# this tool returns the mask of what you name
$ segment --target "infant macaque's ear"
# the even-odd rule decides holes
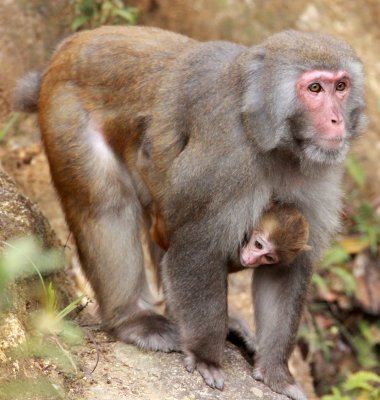
[[[312,247],[310,245],[306,244],[305,244],[303,248],[300,250],[304,251],[308,251],[312,250]]]

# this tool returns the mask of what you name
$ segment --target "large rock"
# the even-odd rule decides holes
[[[7,241],[21,237],[34,235],[40,238],[46,247],[50,247],[58,245],[58,241],[47,220],[40,211],[38,207],[22,194],[8,175],[0,169],[0,248],[4,247],[2,242]]]
[[[102,351],[98,365],[93,373],[76,384],[81,387],[81,394],[85,400],[207,400],[287,400],[286,396],[276,394],[263,384],[254,380],[251,376],[252,368],[235,347],[228,345],[225,352],[224,368],[226,378],[223,392],[208,387],[198,373],[189,374],[183,366],[183,355],[174,353],[167,354],[163,353],[143,352],[133,346],[115,342],[108,343],[104,341],[104,334],[98,333],[95,338]],[[80,349],[79,354],[86,374],[95,366],[96,352],[90,352]]]

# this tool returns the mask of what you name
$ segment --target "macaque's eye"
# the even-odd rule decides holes
[[[269,255],[265,255],[265,259],[269,262],[271,263],[275,263],[275,259],[271,256]]]
[[[260,242],[256,240],[255,243],[255,247],[258,249],[262,249],[263,247],[263,246]]]
[[[341,81],[342,82],[338,82],[336,86],[336,90],[339,91],[344,91],[346,87],[346,83]]]
[[[318,93],[322,91],[322,86],[318,83],[313,83],[309,85],[308,88],[311,92]]]
[[[241,246],[244,247],[246,246],[249,241],[248,235],[246,234],[245,234],[243,239],[241,243]]]

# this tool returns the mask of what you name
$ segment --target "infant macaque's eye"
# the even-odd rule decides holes
[[[255,247],[258,249],[262,249],[263,247],[263,246],[257,239],[255,242]]]
[[[266,260],[271,263],[274,263],[275,261],[275,260],[272,256],[268,255],[265,255]]]

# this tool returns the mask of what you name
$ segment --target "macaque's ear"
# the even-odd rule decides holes
[[[309,245],[307,244],[300,250],[305,251],[311,251],[312,249],[313,248]]]
[[[273,90],[273,82],[266,82],[265,75],[267,75],[265,64],[266,50],[259,46],[257,46],[248,50],[248,56],[244,59],[245,65],[243,65],[243,97],[242,118],[246,133],[248,137],[253,139],[260,150],[266,152],[275,148],[278,144],[282,136],[282,129],[274,129],[277,125],[275,116],[272,112],[272,107],[268,107],[267,104],[272,104]]]
[[[261,47],[257,46],[247,50],[241,61],[243,106],[242,110],[243,114],[248,114],[253,112],[257,112],[262,109],[265,103],[265,94],[259,89],[263,89],[264,85],[263,81],[266,50]]]

